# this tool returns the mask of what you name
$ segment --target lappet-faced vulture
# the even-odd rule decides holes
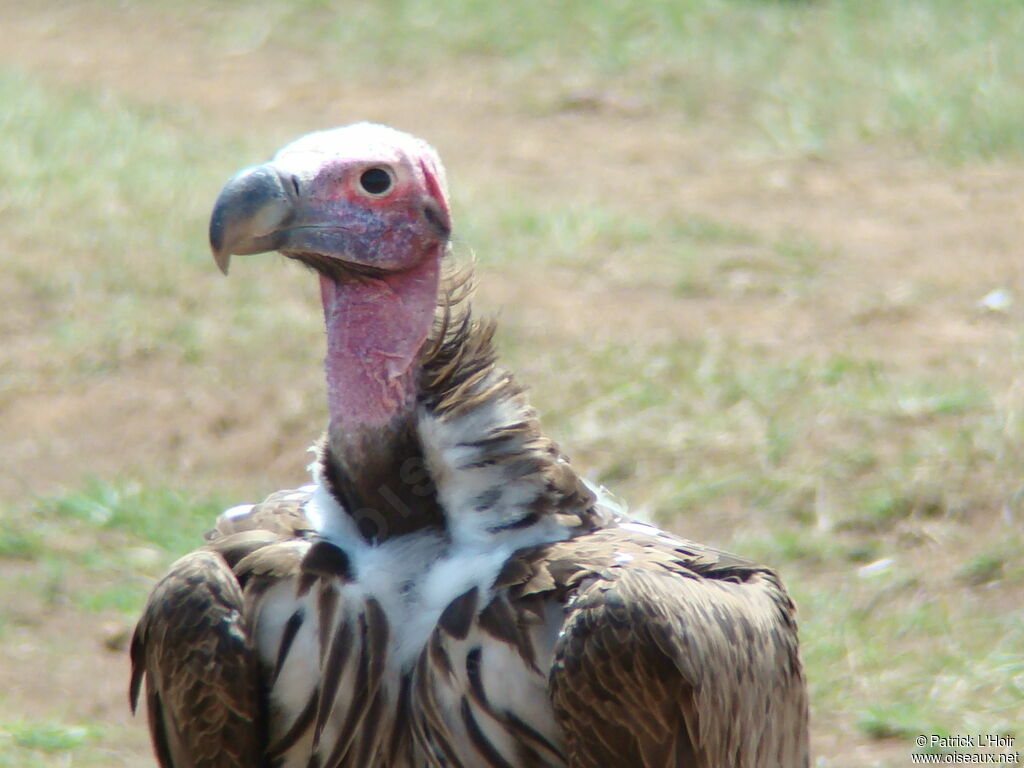
[[[800,768],[808,765],[807,703],[792,602],[773,570],[633,520],[603,492],[583,481],[543,431],[520,386],[495,360],[492,323],[471,319],[461,284],[444,269],[452,229],[443,168],[437,154],[422,140],[380,125],[359,124],[305,136],[282,149],[270,163],[243,171],[227,183],[214,208],[210,232],[215,260],[225,272],[231,255],[276,251],[318,272],[326,325],[328,428],[317,449],[312,484],[224,512],[204,546],[176,562],[154,589],[132,640],[132,706],[144,683],[152,741],[163,768],[312,767],[557,768]]]

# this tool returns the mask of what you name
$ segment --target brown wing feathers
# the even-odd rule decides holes
[[[238,583],[219,554],[199,550],[177,561],[155,588],[133,638],[131,648],[132,665],[131,704],[136,708],[143,675],[146,679],[147,704],[150,729],[162,768],[222,768],[263,765],[265,726],[257,663],[249,641],[248,627],[243,614],[243,599]]]
[[[772,571],[688,542],[672,545],[668,536],[652,537],[612,528],[556,545],[539,573],[517,587],[524,594],[554,581],[556,589],[570,591],[568,608],[551,673],[551,700],[565,738],[569,764],[575,768],[596,768],[613,764],[673,768],[794,768],[807,765],[806,703],[790,600]]]
[[[272,584],[298,574],[312,529],[301,510],[309,492],[287,491],[275,494],[242,514],[221,517],[208,536],[210,544],[178,560],[154,589],[132,639],[130,701],[134,712],[145,679],[148,716],[152,739],[162,768],[229,768],[265,765],[267,741],[266,700],[259,661],[252,644],[252,618],[258,616],[261,597]]]

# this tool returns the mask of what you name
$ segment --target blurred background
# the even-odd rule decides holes
[[[1016,0],[705,0],[474,2],[470,0],[36,1],[0,0],[0,659],[0,766],[152,766],[144,721],[127,713],[127,638],[146,593],[171,560],[194,547],[218,510],[305,482],[306,449],[324,425],[323,338],[316,279],[273,255],[242,261],[223,279],[208,256],[205,220],[223,181],[304,132],[363,119],[389,123],[430,140],[446,160],[455,209],[457,258],[478,261],[477,311],[500,315],[503,360],[530,386],[547,428],[586,476],[607,485],[640,513],[688,536],[779,567],[799,605],[817,766],[904,766],[917,734],[1024,733],[1024,541],[1024,6]]]

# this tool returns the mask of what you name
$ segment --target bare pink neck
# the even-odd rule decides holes
[[[437,299],[440,268],[440,254],[430,254],[409,271],[342,284],[321,275],[321,288],[327,335],[326,377],[331,436],[344,435],[355,442],[362,434],[375,433],[398,422],[415,407],[418,353],[432,326]]]

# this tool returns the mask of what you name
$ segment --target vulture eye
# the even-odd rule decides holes
[[[362,190],[369,195],[374,196],[382,196],[390,192],[394,184],[393,176],[389,170],[381,167],[374,167],[364,170],[359,178],[359,184]]]

